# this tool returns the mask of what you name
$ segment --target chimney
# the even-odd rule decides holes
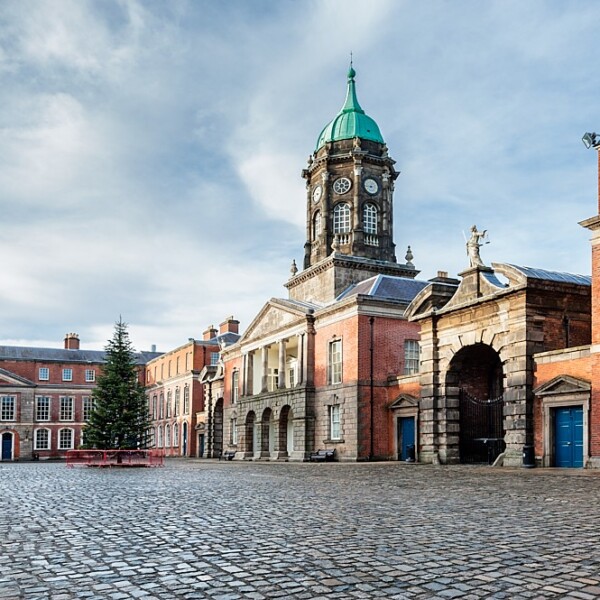
[[[213,338],[217,336],[218,330],[213,326],[215,325],[209,325],[207,329],[203,332],[203,340],[208,341],[206,340],[210,340]]]
[[[156,344],[152,344],[151,347],[151,352],[154,353],[156,352]]]
[[[65,349],[74,350],[80,350],[80,342],[79,337],[77,333],[66,333],[64,341],[64,345]]]
[[[235,320],[233,316],[231,316],[226,319],[220,325],[219,334],[229,333],[233,333],[238,334],[239,332],[239,321]]]

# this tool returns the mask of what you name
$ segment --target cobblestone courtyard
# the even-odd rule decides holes
[[[171,461],[162,469],[116,470],[68,469],[62,464],[0,464],[0,598],[30,599],[113,598],[205,598],[217,600],[280,598],[600,598],[600,473],[579,471],[495,470],[485,467],[446,467],[396,464],[262,464],[226,462]]]

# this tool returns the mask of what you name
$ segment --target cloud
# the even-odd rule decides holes
[[[349,52],[353,51],[360,105],[377,121],[401,174],[396,184],[394,228],[399,261],[410,243],[424,279],[441,269],[455,274],[467,265],[462,235],[473,223],[490,231],[492,243],[482,250],[485,262],[514,262],[553,269],[589,272],[588,234],[576,223],[595,211],[595,159],[579,142],[582,133],[596,123],[598,76],[593,54],[581,40],[593,38],[600,11],[595,3],[454,2],[450,4],[345,0],[294,2],[94,2],[82,0],[38,1],[5,1],[0,19],[0,203],[3,225],[0,229],[0,336],[6,340],[61,340],[66,330],[78,330],[85,347],[103,347],[120,313],[130,324],[134,346],[172,348],[233,313],[245,328],[269,296],[282,296],[292,257],[301,265],[305,232],[306,191],[300,173],[322,127],[337,113],[344,100]]]

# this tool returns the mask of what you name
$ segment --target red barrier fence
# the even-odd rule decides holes
[[[164,465],[164,451],[153,449],[142,449],[138,450],[71,450],[67,452],[66,461],[67,467],[71,468],[77,466],[100,467],[158,467]]]

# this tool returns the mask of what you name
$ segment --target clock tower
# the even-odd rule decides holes
[[[418,274],[411,262],[412,256],[409,249],[404,266],[397,263],[393,238],[393,201],[394,183],[398,175],[376,122],[364,112],[357,99],[355,80],[356,72],[351,66],[348,72],[347,93],[342,110],[321,130],[315,149],[302,173],[306,181],[307,199],[306,239],[304,257],[304,271],[293,275],[287,286],[293,299],[332,300],[349,285],[379,273],[413,278]],[[330,285],[318,286],[315,281],[307,282],[314,275],[321,274],[332,268]]]

